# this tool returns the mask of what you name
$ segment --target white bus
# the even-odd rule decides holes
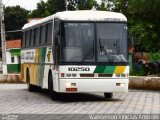
[[[26,82],[28,86],[29,91],[34,91],[37,85],[42,88],[48,89],[50,94],[53,99],[57,93],[77,93],[96,92],[100,92],[104,93],[105,98],[111,98],[114,92],[128,92],[129,74],[128,54],[127,31],[127,19],[123,14],[114,12],[100,11],[96,11],[84,10],[82,11],[69,11],[59,12],[53,15],[38,21],[24,25],[23,29],[23,37],[21,53],[21,76],[22,80]]]

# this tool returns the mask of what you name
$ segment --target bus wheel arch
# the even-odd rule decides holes
[[[30,83],[30,79],[29,68],[27,66],[26,73],[26,83],[29,84]]]
[[[26,82],[28,87],[28,91],[33,92],[36,90],[34,84],[33,86],[30,82],[30,75],[29,68],[27,66],[26,73]]]
[[[55,100],[57,97],[57,92],[54,91],[53,81],[53,77],[51,69],[50,68],[48,75],[48,91],[50,96],[52,100]]]

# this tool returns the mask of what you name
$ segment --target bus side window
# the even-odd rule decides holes
[[[28,35],[28,31],[26,31],[25,34],[25,47],[27,47],[27,43]]]
[[[36,30],[36,35],[35,44],[38,45],[39,45],[40,41],[40,34],[41,36],[40,31],[40,27],[37,27]]]
[[[46,44],[51,44],[52,38],[52,26],[53,24],[52,23],[48,23],[47,26],[47,35]]]
[[[48,24],[46,24],[45,27],[45,35],[44,44],[47,44],[48,34]]]
[[[21,45],[23,47],[25,47],[26,33],[25,30],[23,33],[23,39]]]
[[[26,45],[25,43],[26,47],[29,47],[30,37],[30,31],[27,31],[27,38],[26,36],[27,40],[26,38]]]
[[[37,28],[34,28],[33,33],[34,31],[33,42],[33,46],[37,45],[36,44],[36,38],[39,36],[36,36],[36,34]]]
[[[41,29],[41,41],[40,45],[44,45],[45,44],[46,34],[46,24],[42,26]]]
[[[31,38],[29,46],[33,46],[34,36],[34,29],[32,29],[31,32]]]

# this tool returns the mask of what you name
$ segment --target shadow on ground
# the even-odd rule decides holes
[[[70,102],[95,102],[100,101],[104,102],[102,101],[114,102],[112,101],[116,102],[123,101],[123,100],[115,98],[114,99],[114,95],[112,99],[105,99],[103,95],[104,94],[89,93],[58,93],[53,100],[54,101],[63,102],[61,103]],[[40,90],[36,92],[39,92],[35,94],[42,94],[47,97],[51,99],[49,94],[48,91],[49,90],[43,89]]]

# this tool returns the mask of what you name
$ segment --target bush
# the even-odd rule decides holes
[[[145,76],[146,74],[145,70],[141,65],[140,68],[137,70],[133,69],[130,71],[130,75],[133,76]]]
[[[160,49],[158,52],[154,53],[149,53],[148,56],[148,61],[153,62],[159,61],[160,59]]]
[[[130,75],[139,76],[153,75],[160,76],[160,49],[158,52],[154,53],[149,53],[147,57],[148,57],[148,62],[143,62],[143,59],[138,61],[138,63],[134,63],[134,67],[132,71],[131,70]]]

